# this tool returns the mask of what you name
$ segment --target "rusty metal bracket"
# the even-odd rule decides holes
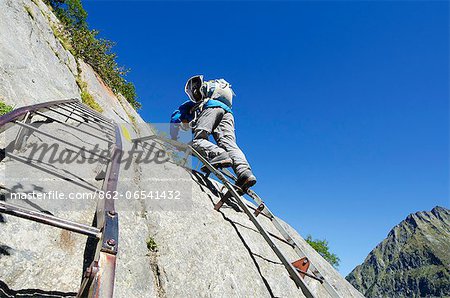
[[[256,217],[263,211],[265,207],[264,203],[261,203],[256,209],[254,212],[254,216]]]
[[[293,266],[299,271],[302,278],[304,278],[307,272],[310,265],[310,263],[307,257],[304,257],[292,263]]]
[[[322,277],[318,277],[314,274],[308,273],[308,269],[309,269],[311,263],[307,257],[304,257],[300,259],[292,263],[292,264],[299,273],[299,274],[303,279],[306,275],[307,276],[314,279],[318,281],[322,284],[324,282],[324,278]]]
[[[214,209],[214,210],[219,211],[223,204],[229,201],[232,195],[229,191],[223,195],[221,196],[221,200],[220,200],[215,204]]]
[[[83,275],[83,279],[79,290],[76,297],[79,298],[84,297],[88,297],[88,294],[90,286],[99,272],[99,268],[98,263],[97,261],[93,261],[90,265],[91,266],[87,267]]]
[[[117,254],[118,248],[118,214],[114,211],[110,211],[105,214],[105,220],[103,232],[102,243],[102,251],[112,254]]]

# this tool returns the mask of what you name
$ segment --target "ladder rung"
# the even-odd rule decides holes
[[[263,211],[265,207],[264,203],[261,203],[254,211],[254,214],[256,218],[262,211]]]
[[[298,273],[303,274],[320,282],[321,283],[325,282],[324,281],[323,279],[319,278],[314,275],[309,273],[306,271],[301,270],[297,268],[296,267],[297,272],[300,272]]]
[[[0,201],[0,212],[3,213],[22,218],[37,222],[81,234],[91,237],[99,239],[101,234],[101,232],[98,228],[79,223],[64,219],[56,217],[52,215],[41,212],[28,209],[10,204]]]
[[[102,125],[102,129],[108,129],[112,131],[114,131],[114,126],[110,123],[105,121],[105,120],[97,118],[93,116],[82,111],[78,110],[70,106],[65,106],[57,105],[56,107],[65,111],[73,114],[79,117],[80,117],[86,121],[89,121],[97,124],[98,125]],[[73,108],[73,110],[70,110],[70,108]]]
[[[62,106],[64,106],[72,108],[80,112],[93,118],[94,119],[99,120],[103,122],[112,126],[114,126],[114,125],[109,119],[105,117],[101,114],[93,111],[93,110],[89,108],[85,108],[82,104],[74,103],[69,103],[65,104],[62,104]]]
[[[26,164],[30,165],[35,168],[52,175],[74,184],[83,188],[87,189],[91,191],[96,192],[100,191],[100,190],[87,182],[83,183],[82,183],[75,178],[77,177],[71,177],[67,175],[60,173],[54,169],[45,167],[45,163],[27,158],[17,155],[10,153],[8,151],[4,154],[8,157],[24,164]]]
[[[69,119],[71,119],[78,122],[79,123],[91,128],[97,131],[102,129],[99,128],[101,127],[96,127],[88,122],[82,121],[70,115],[68,115],[58,110],[57,107],[55,109],[51,107],[49,107],[46,109],[52,112],[60,115]],[[112,137],[115,136],[112,134],[113,130],[108,127],[104,127],[105,131],[106,129],[110,129],[109,132],[103,132],[103,133]],[[86,119],[81,116],[74,114],[75,116],[84,120]]]
[[[33,113],[44,117],[45,117],[66,127],[70,128],[99,139],[112,144],[114,142],[111,140],[109,140],[100,136],[96,135],[73,125],[70,125],[66,123],[48,115],[47,114],[36,111]]]

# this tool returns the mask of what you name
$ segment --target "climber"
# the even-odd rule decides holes
[[[170,132],[172,139],[178,140],[178,132],[180,128],[186,130],[191,128],[193,131],[193,140],[192,145],[194,149],[200,152],[215,168],[223,168],[232,166],[238,178],[236,185],[243,189],[247,189],[256,183],[256,178],[253,174],[250,166],[245,156],[236,143],[234,123],[234,119],[232,111],[232,100],[234,93],[229,83],[223,79],[219,79],[208,81],[204,81],[203,76],[199,75],[190,78],[187,82],[185,87],[185,91],[190,99],[184,103],[172,114]],[[209,141],[209,137],[212,133],[217,145]]]

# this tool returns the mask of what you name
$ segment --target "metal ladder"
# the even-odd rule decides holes
[[[136,143],[143,142],[150,140],[158,140],[167,143],[181,151],[185,151],[185,155],[181,162],[181,166],[185,166],[188,157],[191,155],[195,156],[201,163],[223,183],[227,190],[219,202],[215,205],[214,209],[219,210],[223,204],[232,198],[249,218],[280,260],[295,283],[297,287],[301,289],[305,297],[312,298],[316,296],[304,281],[304,277],[307,276],[319,282],[325,289],[331,297],[336,298],[341,297],[336,290],[322,275],[317,268],[309,260],[306,254],[290,235],[278,219],[269,209],[260,197],[252,190],[244,191],[229,181],[236,182],[237,178],[229,171],[225,169],[216,169],[197,151],[190,145],[182,143],[159,136],[155,135],[153,136],[144,137],[131,140]],[[282,241],[290,245],[300,258],[293,262],[289,261],[272,239],[272,237]],[[280,232],[284,239],[270,233],[262,226],[257,218],[261,214],[270,219],[276,229]],[[256,202],[258,207],[252,207],[247,205],[242,195],[246,194]],[[209,173],[205,176],[208,177]]]
[[[254,209],[253,215],[256,217],[260,214],[262,214],[269,218],[274,226],[280,233],[283,237],[286,242],[291,246],[300,258],[299,260],[293,263],[293,265],[297,270],[300,275],[305,275],[310,277],[320,282],[324,287],[331,297],[340,297],[336,290],[322,275],[313,263],[309,262],[305,252],[296,242],[290,235],[288,231],[284,228],[279,219],[274,215],[263,201],[257,194],[257,193],[250,189],[248,189],[245,193],[257,203],[258,207]],[[226,169],[219,170],[219,172],[233,180],[236,183],[237,179],[231,172]],[[305,270],[298,267],[302,265],[305,266],[306,261],[308,266]],[[307,273],[308,267],[311,273]]]
[[[120,154],[122,147],[120,129],[116,123],[86,106],[76,99],[47,102],[20,108],[0,117],[0,134],[14,125],[20,126],[12,150],[18,150],[26,143],[28,134],[32,133],[41,134],[69,146],[96,156],[106,162],[103,169],[104,173],[98,174],[96,180],[103,180],[102,188],[100,189],[76,181],[66,174],[55,171],[50,172],[44,167],[33,161],[33,167],[91,191],[102,191],[106,194],[116,192],[120,165]],[[95,246],[92,264],[86,268],[77,297],[94,297],[109,298],[113,297],[116,257],[118,249],[118,215],[115,209],[113,200],[107,196],[105,200],[98,200],[95,212],[96,222],[93,226],[61,218],[36,210],[25,208],[12,204],[0,201],[0,213],[6,214],[59,228],[87,236],[93,240]],[[109,151],[109,156],[101,156],[62,138],[59,138],[32,125],[30,120],[36,115],[47,120],[83,134],[89,135],[105,142],[107,147],[103,148]],[[6,157],[24,163],[32,163],[24,157],[5,150]],[[71,125],[66,123],[69,119],[79,125]],[[12,192],[4,186],[0,185],[1,189]],[[89,131],[85,129],[89,127],[95,131]],[[60,115],[58,119],[54,114]]]

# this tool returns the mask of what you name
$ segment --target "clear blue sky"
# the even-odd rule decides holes
[[[102,36],[115,41],[120,63],[133,69],[128,78],[136,84],[144,119],[153,122],[166,122],[175,108],[186,99],[183,89],[186,79],[193,74],[204,74],[208,78],[224,77],[232,83],[237,94],[234,103],[238,142],[247,155],[259,180],[255,188],[277,214],[296,228],[301,234],[328,239],[332,250],[341,258],[340,272],[345,276],[385,237],[391,228],[413,212],[430,209],[437,205],[449,207],[449,7],[448,1],[393,1],[370,2],[355,1],[317,2],[225,2],[85,1],[91,27],[101,30]]]

